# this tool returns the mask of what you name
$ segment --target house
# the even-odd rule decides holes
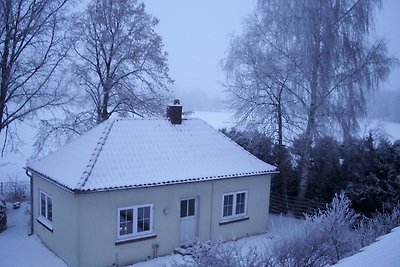
[[[33,230],[42,240],[45,245],[71,266],[120,266],[171,253],[178,246],[187,245],[196,240],[204,241],[213,239],[228,240],[265,232],[268,212],[271,176],[276,168],[259,160],[218,131],[199,119],[182,119],[182,106],[176,105],[168,108],[168,119],[131,119],[125,118],[110,120],[102,123],[50,155],[28,165],[27,172],[31,178]]]

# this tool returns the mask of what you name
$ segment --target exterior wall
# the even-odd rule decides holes
[[[77,222],[78,215],[77,210],[77,199],[74,194],[61,188],[33,173],[32,179],[33,207],[33,227],[34,231],[42,240],[47,247],[69,264],[76,267],[78,264],[78,258],[77,253],[78,249]],[[53,210],[52,222],[53,230],[51,231],[37,220],[40,216],[40,212],[39,208],[40,204],[40,190],[41,190],[52,196],[52,212]]]
[[[244,179],[232,179],[227,183],[223,180],[218,180],[214,182],[214,201],[212,213],[213,221],[211,225],[211,239],[233,240],[239,238],[264,232],[267,227],[267,218],[269,211],[270,187],[271,179],[271,175],[268,176],[248,177]],[[247,212],[248,220],[239,221],[220,225],[222,221],[222,212],[223,194],[243,190],[247,190],[248,194],[247,205]]]
[[[169,254],[179,245],[180,221],[180,200],[189,197],[198,197],[198,236],[201,241],[216,239],[228,240],[258,233],[265,231],[269,204],[270,175],[228,179],[181,184],[143,188],[79,194],[78,223],[79,249],[79,266],[110,266],[114,264],[123,265],[145,260],[153,257],[152,244],[159,244],[158,256]],[[116,244],[117,238],[117,208],[143,204],[153,204],[154,211],[153,232],[157,236],[149,239],[121,244]],[[248,190],[248,197],[247,214],[250,219],[220,225],[222,217],[222,197],[224,193],[234,192]]]

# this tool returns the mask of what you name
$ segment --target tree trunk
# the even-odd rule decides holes
[[[307,125],[305,134],[304,147],[304,152],[302,156],[301,163],[301,171],[300,178],[299,189],[297,197],[299,200],[305,197],[308,185],[309,178],[311,165],[311,155],[312,145],[316,128],[317,103],[318,75],[319,61],[318,56],[318,52],[314,56],[314,63],[312,69],[311,75],[310,92],[310,103],[307,121]],[[320,51],[318,45],[316,50],[316,51]]]
[[[280,172],[279,177],[281,179],[282,185],[282,194],[284,198],[285,203],[284,203],[286,208],[288,208],[287,189],[287,173],[286,173],[284,168],[283,149],[284,149],[283,142],[283,120],[282,99],[282,95],[283,87],[279,92],[277,104],[277,109],[278,131],[278,144],[277,159],[278,167]]]
[[[5,128],[4,121],[4,114],[5,104],[8,88],[8,84],[10,76],[10,68],[8,68],[8,62],[10,43],[10,27],[9,23],[11,9],[11,5],[10,1],[5,1],[4,13],[5,19],[4,17],[5,22],[4,29],[5,35],[5,39],[3,44],[3,48],[1,62],[1,73],[0,96],[0,134],[3,128]]]

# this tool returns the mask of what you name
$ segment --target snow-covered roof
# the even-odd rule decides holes
[[[276,168],[259,160],[241,147],[200,119],[191,119],[183,120],[181,124],[172,124],[166,119],[129,119],[125,118],[106,121],[100,124],[70,143],[53,153],[42,159],[29,164],[28,169],[72,190],[83,191],[141,187],[206,180],[258,175],[275,172]]]

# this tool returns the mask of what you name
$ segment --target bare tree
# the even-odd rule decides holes
[[[365,99],[368,94],[378,88],[381,81],[386,78],[395,60],[387,56],[385,41],[373,41],[368,40],[370,30],[373,25],[373,10],[380,5],[380,0],[359,0],[347,1],[341,0],[283,1],[277,0],[265,1],[259,0],[257,8],[257,26],[262,33],[264,45],[275,54],[279,55],[282,61],[280,65],[284,72],[287,65],[292,66],[286,88],[295,101],[291,102],[296,115],[303,120],[304,127],[301,133],[305,143],[304,151],[300,161],[301,173],[298,196],[303,198],[307,189],[312,147],[314,139],[318,134],[323,134],[334,129],[341,129],[345,140],[357,129],[359,119],[365,114]]]
[[[135,0],[93,0],[89,4],[85,12],[76,16],[75,31],[78,37],[75,46],[76,57],[71,65],[76,91],[75,101],[64,107],[64,116],[43,121],[41,127],[38,140],[35,145],[37,152],[44,148],[46,140],[59,139],[62,135],[67,139],[80,134],[115,114],[122,116],[135,116],[158,115],[164,111],[164,105],[169,97],[167,85],[172,82],[168,74],[167,55],[163,50],[162,38],[153,30],[158,23],[157,19],[146,13],[144,4]]]
[[[171,81],[168,76],[167,55],[162,52],[163,44],[160,36],[154,31],[154,27],[158,24],[158,20],[146,13],[144,4],[138,1],[124,0],[97,0],[91,2],[82,18],[78,23],[83,26],[78,33],[82,36],[76,50],[81,60],[75,63],[77,77],[83,87],[87,98],[95,109],[97,123],[108,119],[113,113],[142,115],[159,113],[160,103],[165,100],[166,86]]]
[[[1,72],[0,89],[0,135],[3,140],[2,154],[7,143],[12,143],[12,138],[16,138],[17,131],[15,126],[17,122],[32,118],[41,109],[54,107],[64,102],[65,91],[60,88],[60,77],[56,73],[69,48],[65,36],[68,29],[65,19],[67,0],[1,0],[0,5],[0,68]]]

